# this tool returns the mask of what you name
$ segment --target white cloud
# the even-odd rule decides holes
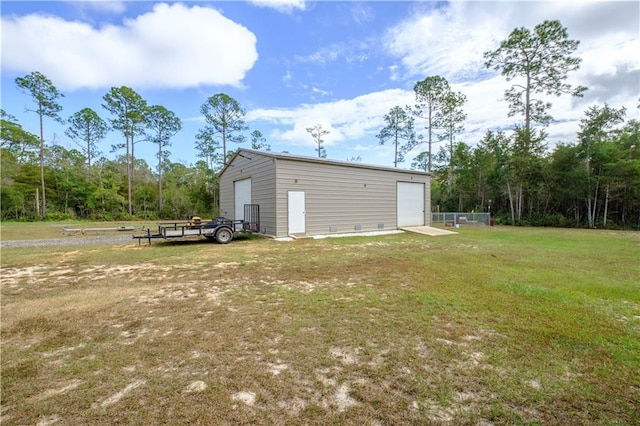
[[[560,141],[573,142],[585,109],[596,102],[601,104],[606,102],[615,107],[626,106],[637,115],[635,108],[640,92],[640,25],[638,19],[640,5],[636,2],[568,1],[558,2],[512,2],[460,2],[440,3],[435,7],[430,4],[416,10],[411,17],[386,31],[383,44],[386,50],[401,66],[400,70],[390,68],[392,80],[403,79],[408,83],[432,75],[442,75],[450,81],[454,90],[463,92],[469,98],[465,108],[468,115],[465,132],[458,140],[473,144],[480,140],[487,130],[507,129],[522,121],[521,117],[508,117],[508,106],[501,99],[505,90],[510,84],[502,77],[484,68],[483,52],[496,49],[515,27],[532,28],[545,20],[558,19],[568,29],[569,37],[581,41],[576,55],[582,59],[581,68],[569,76],[569,82],[574,85],[583,85],[589,88],[583,99],[567,96],[547,98],[553,105],[550,112],[556,121],[544,130],[549,134],[548,142],[551,147]]]
[[[406,71],[407,78],[441,75],[450,80],[463,78],[475,73],[483,67],[483,51],[495,44],[504,34],[504,16],[468,3],[454,2],[448,6],[422,13],[417,13],[411,18],[388,30],[385,36],[384,46],[388,53],[401,59]]]
[[[72,5],[74,7],[85,9],[89,9],[93,11],[110,13],[117,14],[123,13],[126,9],[126,1],[115,1],[93,0],[84,0],[80,2],[78,1],[68,1],[67,3]]]
[[[371,40],[353,40],[349,42],[344,42],[334,43],[326,47],[321,48],[314,52],[306,56],[300,55],[295,56],[295,60],[302,63],[309,63],[323,65],[343,59],[347,64],[363,62],[369,58],[369,52],[372,42]]]
[[[315,87],[312,88],[312,93],[315,94],[319,95],[321,97],[329,96],[331,94],[329,91],[323,90],[319,88]]]
[[[304,11],[306,9],[306,5],[305,0],[250,0],[251,3],[259,7],[270,8],[274,9],[279,12],[289,14],[296,10],[300,10]]]
[[[399,69],[398,65],[394,65],[396,64],[388,66],[389,74],[390,74],[389,79],[394,82],[400,80],[400,78],[398,70]]]
[[[332,62],[337,60],[343,50],[343,46],[338,44],[333,45],[328,47],[322,48],[311,54],[304,56],[299,55],[295,57],[296,61],[307,63],[312,63],[322,65]]]
[[[364,25],[368,24],[374,20],[375,14],[372,8],[365,3],[359,2],[349,3],[350,9],[349,7],[350,14],[352,21],[359,25]]]
[[[415,103],[413,90],[391,89],[362,95],[354,98],[314,104],[304,104],[296,108],[270,109],[255,109],[248,112],[246,118],[248,122],[263,122],[274,128],[268,136],[273,143],[302,148],[315,148],[313,140],[305,129],[319,123],[331,132],[325,138],[325,146],[349,149],[363,154],[365,162],[387,164],[393,153],[391,145],[379,146],[376,136],[383,126],[383,118],[394,105],[402,106]],[[484,137],[487,131],[505,130],[508,134],[515,124],[521,124],[522,117],[508,117],[508,106],[502,99],[503,94],[510,84],[499,75],[482,81],[471,81],[451,84],[452,90],[462,92],[467,96],[465,129],[455,140],[474,146]],[[546,98],[554,104],[550,112],[556,120],[544,130],[549,134],[547,141],[550,149],[560,142],[573,142],[579,129],[579,121],[588,105],[585,100],[577,101],[569,96],[555,97]],[[633,97],[618,98],[622,103],[613,102],[613,106],[626,105],[633,107],[635,101]],[[415,125],[418,133],[424,133],[425,122],[417,117]],[[406,167],[414,155],[425,149],[424,145],[407,156]],[[329,157],[335,158],[335,150],[328,150]],[[440,144],[433,144],[433,153],[438,151]]]
[[[590,53],[599,57],[601,64],[615,64],[632,61],[637,65],[640,59],[637,53],[629,55],[631,49],[636,47],[639,33],[638,13],[639,7],[637,2],[564,1],[560,2],[460,2],[442,3],[438,8],[418,11],[412,17],[389,29],[384,36],[384,47],[388,53],[400,59],[408,79],[417,76],[423,78],[430,75],[441,75],[450,80],[462,81],[477,77],[481,72],[485,71],[483,53],[497,48],[501,40],[505,40],[514,28],[523,27],[532,28],[545,20],[557,19],[568,28],[569,38],[581,40],[581,53],[588,56],[590,47],[598,46],[598,52]],[[623,49],[611,48],[626,41],[636,40]],[[612,45],[612,37],[616,39]]]
[[[306,129],[316,124],[320,124],[331,133],[325,137],[326,146],[336,145],[343,142],[364,138],[375,140],[375,136],[380,130],[383,116],[395,105],[404,105],[412,101],[413,93],[398,89],[393,89],[360,96],[346,100],[313,104],[304,104],[297,108],[285,109],[257,109],[249,111],[246,117],[247,121],[263,121],[279,127],[270,134],[270,140],[292,146],[314,147],[314,143]]]
[[[240,86],[245,74],[257,62],[256,37],[248,29],[228,19],[214,9],[199,6],[187,7],[181,4],[159,3],[150,12],[125,21],[120,25],[107,25],[95,28],[83,22],[69,21],[54,16],[35,14],[19,17],[2,17],[2,72],[28,72],[39,70],[54,82],[57,87],[63,90],[129,85],[137,88],[154,87],[182,88],[210,84]]]

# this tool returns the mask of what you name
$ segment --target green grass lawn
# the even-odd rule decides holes
[[[258,238],[240,239],[227,245],[193,242],[55,247],[3,248],[1,260],[2,424],[35,424],[40,421],[64,424],[380,424],[578,424],[583,425],[640,424],[640,233],[607,231],[498,227],[462,227],[457,235],[434,237],[411,234],[281,242]],[[11,232],[2,224],[2,239]]]
[[[136,232],[139,234],[143,227],[150,227],[153,229],[157,228],[156,222],[150,221],[95,222],[76,220],[56,222],[3,222],[0,226],[0,239],[5,240],[27,240],[68,237],[74,234],[62,232],[66,229],[73,229],[82,230],[86,229],[115,228],[122,226],[133,226]],[[83,235],[116,235],[119,233],[112,231],[91,231]],[[83,236],[82,232],[78,232],[75,236]]]

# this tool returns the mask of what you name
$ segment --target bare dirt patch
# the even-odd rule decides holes
[[[118,403],[122,399],[129,395],[133,391],[138,388],[146,384],[146,380],[142,379],[138,379],[128,384],[125,388],[118,392],[110,396],[101,402],[99,405],[101,408],[105,408],[111,405]]]
[[[65,394],[69,392],[78,388],[84,381],[77,379],[73,379],[65,383],[60,384],[60,387],[49,389],[35,397],[36,400],[42,400],[51,398],[56,396]]]
[[[552,301],[502,290],[496,279],[524,279],[502,263],[489,263],[483,241],[461,241],[462,233],[453,242],[400,234],[381,240],[297,241],[288,245],[269,242],[224,247],[204,244],[131,248],[111,262],[96,253],[57,249],[55,256],[29,264],[2,264],[2,424],[72,423],[95,424],[374,424],[513,424],[567,422],[576,416],[591,425],[589,413],[596,412],[622,423],[633,424],[631,370],[615,358],[607,342],[616,342],[618,351],[634,328],[634,312],[620,311],[610,322],[605,316],[589,322],[584,297],[579,304],[569,305],[570,297]],[[615,333],[596,345],[589,337],[593,330]],[[619,386],[596,366],[607,365],[624,384]],[[546,269],[545,281],[558,278]],[[575,339],[562,332],[572,327]],[[580,389],[600,389],[598,395]],[[619,358],[634,361],[628,352]],[[616,408],[607,405],[615,396]],[[512,246],[499,255],[513,253]],[[575,318],[563,314],[579,311]],[[561,322],[563,329],[549,326]]]

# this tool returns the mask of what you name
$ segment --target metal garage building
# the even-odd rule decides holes
[[[353,162],[339,161],[244,149],[239,149],[221,173],[220,182],[220,208],[222,216],[235,219],[244,219],[244,204],[258,204],[260,208],[260,233],[276,237],[298,236],[395,229],[400,227],[430,225],[430,173],[375,166]]]

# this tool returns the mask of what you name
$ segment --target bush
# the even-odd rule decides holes
[[[548,227],[561,227],[565,228],[572,227],[572,223],[565,216],[560,213],[555,213],[557,214],[547,215],[543,217],[541,222],[541,226]]]
[[[75,214],[71,213],[55,212],[47,212],[44,219],[46,221],[61,221],[72,220],[76,219]]]

